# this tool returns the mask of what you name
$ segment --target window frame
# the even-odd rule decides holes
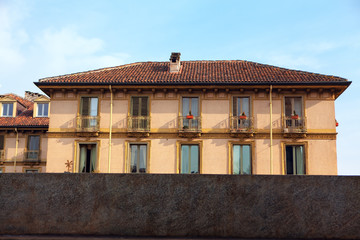
[[[309,174],[309,170],[308,153],[308,142],[293,142],[283,141],[285,142],[281,142],[282,158],[282,174],[285,175],[307,175]],[[286,160],[287,162],[286,155],[286,147],[289,146],[303,146],[304,150],[304,154],[303,158],[304,164],[304,174],[287,174],[287,169]]]
[[[37,167],[33,168],[35,167],[23,167],[22,172],[25,173],[31,173],[26,171],[38,171],[36,172],[30,172],[33,173],[40,173],[42,172],[42,168],[41,167],[35,168]]]
[[[89,172],[90,174],[93,173],[98,173],[99,171],[99,160],[101,146],[100,145],[100,140],[97,140],[93,141],[75,141],[76,148],[76,154],[74,163],[73,168],[73,173],[82,173],[78,171],[81,169],[80,168],[80,145],[85,145],[92,144],[96,146],[96,164],[95,162],[96,167],[94,171],[93,172]],[[85,173],[87,173],[86,171]]]
[[[36,117],[49,117],[50,107],[50,103],[48,102],[37,102],[36,105],[37,106],[36,109]],[[47,108],[48,110],[47,115],[42,114],[44,113],[44,107],[43,109],[42,113],[43,112],[40,116],[39,111],[39,105],[44,105],[47,104]]]
[[[177,141],[176,143],[177,147],[176,162],[176,173],[179,174],[192,174],[190,173],[181,173],[181,164],[182,164],[181,160],[182,156],[181,153],[182,149],[182,145],[198,145],[199,151],[199,162],[198,164],[199,168],[199,172],[193,174],[202,174],[203,172],[202,166],[203,162],[202,160],[203,152],[202,154],[203,146],[203,141],[201,140],[198,140],[194,141]]]
[[[150,140],[144,141],[134,141],[128,140],[130,141],[125,141],[125,167],[124,171],[125,173],[140,174],[147,174],[151,173],[150,168],[150,156],[151,158],[150,152],[151,146],[151,142]],[[130,169],[131,163],[131,145],[146,145],[147,149],[146,154],[146,169],[145,173],[132,173]]]
[[[238,115],[234,115],[234,99],[237,98],[235,99],[242,98],[248,98],[249,102],[249,113],[248,117],[252,117],[253,113],[252,108],[252,97],[249,95],[233,95],[230,100],[231,102],[230,107],[231,105],[230,115],[235,117],[236,116],[241,116],[242,112]],[[237,113],[237,108],[236,111]]]
[[[255,170],[256,163],[255,162],[255,141],[251,140],[253,141],[229,141],[228,144],[228,151],[229,155],[228,160],[228,174],[233,175],[247,175],[249,174],[233,174],[233,146],[236,145],[249,145],[250,147],[250,153],[251,169],[251,173],[250,175],[254,175],[256,171]]]
[[[15,103],[17,102],[2,102],[1,113],[1,117],[15,117],[16,115],[16,110],[15,105],[16,105]],[[5,116],[4,114],[4,105],[12,105],[12,113],[11,115],[6,114]],[[9,111],[11,108],[8,108],[7,112],[8,111],[9,114]]]
[[[38,151],[38,156],[37,160],[33,160],[35,161],[39,161],[40,163],[41,159],[41,146],[42,138],[41,134],[28,134],[26,138],[26,147],[25,149],[26,153],[25,153],[26,155],[24,156],[26,161],[32,161],[27,158],[28,151]],[[29,149],[30,139],[31,136],[38,136],[39,138],[39,145],[38,150],[31,150]]]
[[[283,108],[282,106],[283,116],[286,117],[290,117],[293,113],[295,105],[296,104],[292,104],[292,110],[290,116],[287,116],[286,113],[286,98],[300,98],[301,100],[301,105],[302,109],[300,114],[298,113],[296,114],[303,118],[305,118],[305,100],[303,96],[301,95],[285,95],[283,98]]]

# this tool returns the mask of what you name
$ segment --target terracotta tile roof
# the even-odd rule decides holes
[[[346,84],[350,83],[346,79],[338,77],[282,68],[274,66],[239,60],[231,61],[181,61],[181,70],[177,73],[170,73],[169,68],[170,62],[142,62],[78,73],[41,79],[35,84],[39,86],[52,85],[99,85],[103,84],[124,85],[195,85],[204,85],[227,84],[233,85],[252,84],[328,84],[332,83],[339,84]]]
[[[0,128],[17,127],[48,127],[49,123],[49,118],[47,117],[33,117],[33,114],[34,102],[28,100],[18,96],[14,94],[6,94],[2,96],[7,96],[12,98],[16,100],[17,102],[23,106],[23,108],[18,108],[17,111],[17,116],[15,117],[0,117]]]

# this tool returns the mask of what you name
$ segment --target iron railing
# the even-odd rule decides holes
[[[150,117],[148,116],[128,116],[127,120],[127,124],[128,132],[150,132]]]
[[[307,131],[306,126],[306,119],[305,117],[295,116],[283,116],[283,122],[282,120],[283,126],[283,132],[286,133],[304,133]]]
[[[179,120],[178,124],[179,128],[179,131],[184,132],[201,132],[201,117],[197,116],[190,116],[192,117],[186,116],[179,116]]]
[[[26,150],[24,153],[24,161],[27,162],[36,162],[40,161],[40,150]]]
[[[80,116],[78,117],[77,118],[77,131],[81,131],[92,132],[99,131],[99,127],[100,117],[98,116]]]
[[[230,119],[230,131],[233,132],[252,132],[254,128],[254,121],[253,117],[241,116],[231,116]]]

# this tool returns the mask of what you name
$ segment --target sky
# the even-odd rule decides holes
[[[291,1],[287,0],[221,1],[204,0],[153,1],[67,0],[0,0],[0,94],[13,93],[23,96],[25,91],[41,92],[33,83],[41,78],[143,61],[168,61],[171,52],[181,52],[181,60],[246,60],[293,69],[343,77],[352,82],[351,86],[336,100],[336,118],[339,123],[337,144],[338,164],[338,174],[343,175],[360,175],[360,155],[359,148],[360,120],[360,0],[343,0]]]

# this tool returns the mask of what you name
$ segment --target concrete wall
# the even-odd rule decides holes
[[[198,237],[285,238],[309,239],[313,238],[360,239],[360,177],[322,176],[242,176],[216,175],[182,175],[78,174],[0,174],[0,234],[63,234],[141,236]]]

